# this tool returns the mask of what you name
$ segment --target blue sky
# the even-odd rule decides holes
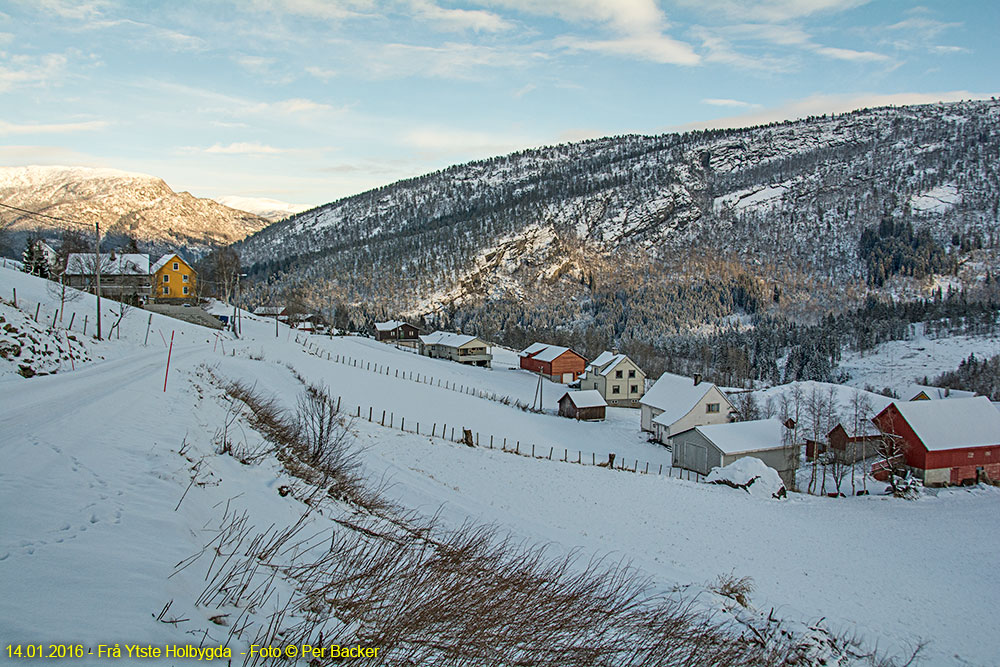
[[[60,164],[110,167],[162,176],[174,189],[211,197],[239,195],[315,205],[449,165],[528,147],[607,135],[743,125],[874,106],[996,96],[1000,5],[992,0],[920,3],[895,0],[257,0],[148,1],[100,0],[0,0],[0,161],[1,165]]]

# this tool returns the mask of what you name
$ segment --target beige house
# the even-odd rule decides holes
[[[777,471],[786,487],[795,488],[795,472],[798,466],[798,447],[784,445],[784,426],[779,419],[770,419],[699,426],[674,434],[671,440],[673,460],[672,465],[706,475],[715,467],[723,467],[743,457],[755,457]]]
[[[605,351],[585,368],[585,373],[580,380],[580,390],[597,390],[609,405],[617,407],[637,407],[645,392],[646,374],[626,355]]]
[[[654,434],[654,439],[666,444],[673,435],[700,426],[731,422],[730,414],[734,409],[726,396],[712,383],[702,381],[700,375],[688,377],[664,373],[639,402],[641,409],[641,429]]]
[[[491,366],[492,355],[487,344],[477,337],[473,336],[441,331],[437,331],[431,334],[419,336],[419,348],[420,354],[434,358],[442,358],[470,365],[487,367]]]

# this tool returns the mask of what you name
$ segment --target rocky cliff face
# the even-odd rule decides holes
[[[108,169],[46,166],[0,168],[0,202],[57,217],[86,223],[101,222],[103,232],[113,235],[129,235],[144,245],[185,249],[198,253],[216,245],[230,244],[265,227],[269,221],[256,215],[224,206],[210,199],[199,199],[186,192],[175,192],[160,178]],[[13,231],[38,231],[50,233],[66,228],[68,224],[0,209],[0,223],[9,223]]]

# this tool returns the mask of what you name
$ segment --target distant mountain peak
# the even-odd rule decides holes
[[[187,192],[175,192],[161,179],[150,175],[105,168],[62,166],[26,166],[22,167],[0,167],[0,201],[10,205],[56,217],[88,223],[101,222],[103,232],[132,236],[142,243],[162,248],[175,248],[201,252],[212,246],[229,244],[265,227],[269,221],[250,212],[233,209],[210,199],[197,198]],[[0,209],[0,221],[10,223],[10,230],[55,233],[66,227],[63,223]]]

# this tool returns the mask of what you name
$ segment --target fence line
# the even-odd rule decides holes
[[[594,451],[589,464],[582,455],[582,450],[578,450],[574,461],[571,450],[565,447],[561,457],[557,455],[555,445],[550,445],[546,453],[543,445],[540,451],[536,443],[530,443],[530,455],[528,451],[528,444],[515,439],[499,438],[493,434],[488,434],[488,445],[485,436],[481,432],[460,426],[451,425],[434,422],[428,431],[426,421],[422,432],[419,421],[410,421],[416,426],[411,430],[406,428],[406,417],[383,409],[379,418],[375,406],[368,406],[367,421],[379,427],[469,446],[490,449],[524,457],[570,464],[606,468],[640,474],[673,477],[699,482],[705,477],[698,472],[668,466],[664,474],[664,464],[652,468],[649,461],[642,462],[638,459],[620,457],[610,452],[607,461],[598,462]],[[347,408],[353,419],[366,420],[364,407],[359,404],[353,409]],[[343,396],[337,396],[338,411]]]

